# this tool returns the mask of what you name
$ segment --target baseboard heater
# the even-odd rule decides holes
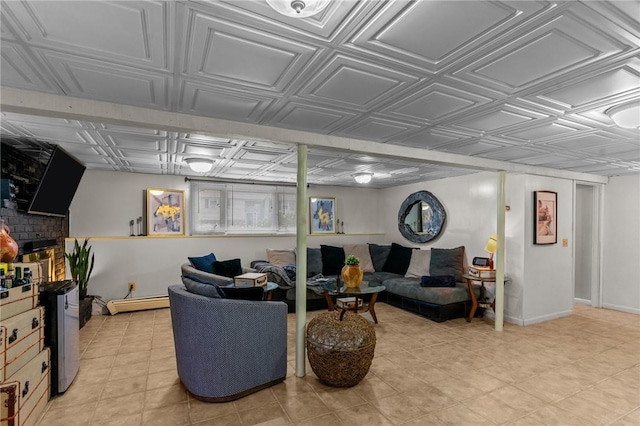
[[[153,296],[151,297],[135,298],[115,300],[108,301],[106,305],[112,316],[118,313],[136,311],[170,307],[169,306],[169,300],[168,296]]]

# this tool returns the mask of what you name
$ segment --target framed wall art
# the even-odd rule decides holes
[[[185,212],[184,208],[185,202],[183,190],[179,190],[152,188],[147,188],[146,193],[146,209],[147,231],[147,236],[180,235],[184,235],[184,222]]]
[[[553,244],[557,243],[557,193],[549,191],[533,191],[534,198],[533,202],[534,208],[534,244]]]
[[[310,226],[310,234],[333,234],[337,233],[336,222],[336,202],[335,198],[327,197],[309,197],[309,204]]]

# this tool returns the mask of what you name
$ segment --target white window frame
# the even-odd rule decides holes
[[[191,235],[230,235],[275,234],[295,234],[296,218],[296,189],[292,186],[199,181],[191,179],[190,186],[190,229]],[[254,226],[260,222],[264,226]]]

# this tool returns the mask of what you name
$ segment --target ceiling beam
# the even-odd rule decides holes
[[[509,173],[537,175],[595,183],[608,183],[608,177],[597,175],[542,167],[423,149],[322,134],[185,114],[52,94],[12,88],[1,86],[0,108],[3,112],[7,112],[143,128],[157,129],[185,133],[195,133],[224,138],[273,142],[277,143],[304,144],[311,147],[340,151],[363,153],[367,155],[415,161],[485,171],[505,171]]]

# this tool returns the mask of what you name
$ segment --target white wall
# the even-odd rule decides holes
[[[70,209],[70,237],[67,241],[67,252],[73,243],[73,238],[89,238],[96,260],[88,290],[89,294],[97,294],[107,300],[123,298],[126,294],[128,281],[135,281],[137,285],[136,297],[166,294],[167,285],[180,282],[180,265],[186,261],[188,256],[199,256],[213,252],[221,260],[240,258],[246,267],[253,260],[266,258],[266,248],[293,248],[296,244],[295,235],[256,235],[241,237],[218,236],[214,237],[191,236],[177,237],[129,237],[129,221],[144,214],[144,190],[149,187],[177,189],[185,190],[188,210],[188,184],[183,177],[98,171],[87,171],[84,175]],[[345,235],[308,236],[308,247],[316,247],[325,244],[341,246],[346,243],[384,243],[383,229],[380,222],[378,190],[366,188],[322,187],[311,186],[308,190],[308,196],[327,196],[336,197],[337,217],[344,222]],[[187,231],[189,226],[187,213]]]
[[[522,279],[524,284],[523,301],[523,321],[524,325],[536,323],[572,314],[573,305],[573,258],[570,246],[573,242],[572,235],[573,229],[573,181],[537,176],[526,176],[523,183],[525,221],[523,242],[524,246],[524,275]],[[549,245],[533,245],[534,214],[533,191],[544,190],[557,192],[557,243]],[[563,248],[562,239],[568,239],[568,246]]]
[[[488,253],[484,251],[484,247],[491,234],[496,232],[497,180],[497,174],[486,172],[447,179],[437,180],[389,188],[381,190],[381,197],[384,201],[381,218],[388,243],[394,242],[405,246],[431,248],[451,248],[464,245],[469,261],[475,256],[487,257]],[[421,190],[429,191],[439,200],[445,209],[447,215],[444,229],[438,238],[425,244],[416,244],[405,239],[398,230],[398,213],[401,205],[407,196]]]
[[[603,241],[604,251],[603,272],[604,280],[602,299],[604,307],[635,313],[640,313],[640,287],[639,283],[640,271],[640,176],[612,177],[605,188],[604,205],[604,237]]]

